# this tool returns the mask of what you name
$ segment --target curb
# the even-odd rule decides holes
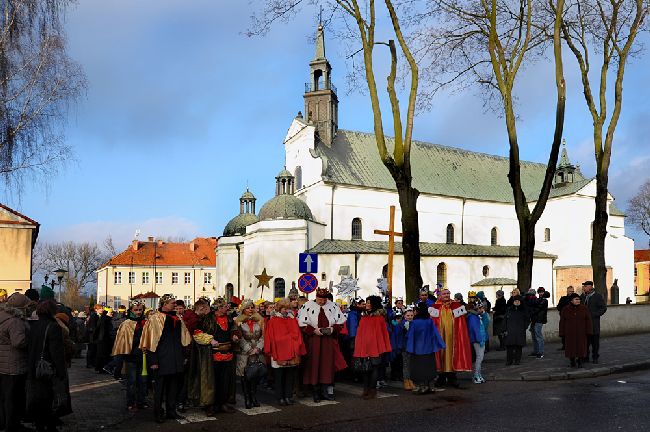
[[[573,380],[597,377],[626,372],[641,370],[650,369],[650,360],[630,362],[611,366],[602,366],[589,369],[569,370],[565,372],[544,373],[544,374],[526,372],[515,375],[499,375],[489,374],[486,378],[490,381],[508,381],[512,382],[527,381],[550,381]]]

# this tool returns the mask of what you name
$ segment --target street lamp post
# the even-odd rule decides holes
[[[65,270],[60,268],[58,269],[53,271],[53,272],[57,277],[59,287],[58,300],[59,304],[61,301],[62,281],[67,270]],[[54,288],[55,281],[53,280],[52,280],[52,285],[54,290]]]

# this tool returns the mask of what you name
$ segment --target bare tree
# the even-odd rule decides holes
[[[106,252],[102,251],[95,243],[77,243],[70,241],[58,243],[45,243],[38,245],[36,254],[39,258],[35,264],[41,272],[50,273],[55,269],[62,269],[67,271],[63,280],[62,300],[68,297],[71,299],[76,299],[84,292],[89,285],[96,282],[96,269],[106,260]]]
[[[414,36],[418,57],[422,57],[425,101],[441,89],[456,86],[464,87],[475,82],[486,90],[487,99],[504,117],[508,136],[509,148],[509,170],[508,179],[512,189],[519,230],[518,288],[524,293],[531,287],[536,225],[544,211],[551,189],[558,159],[564,124],[566,92],[563,67],[561,31],[563,0],[548,3],[556,12],[551,20],[545,17],[546,6],[542,1],[533,0],[436,0],[423,9],[416,9],[408,22],[429,22],[430,26]],[[534,61],[544,52],[550,42],[552,48],[555,76],[556,94],[555,127],[544,178],[537,196],[527,196],[522,185],[521,174],[520,145],[517,130],[518,118],[516,112],[516,83],[524,67]]]
[[[405,270],[405,288],[408,301],[415,299],[422,284],[420,265],[419,224],[416,203],[420,192],[412,185],[411,156],[412,137],[419,78],[419,69],[403,30],[395,2],[388,0],[383,1],[385,8],[379,8],[374,0],[337,0],[327,1],[305,0],[265,0],[264,5],[259,13],[253,16],[253,24],[248,35],[257,35],[265,33],[275,21],[288,19],[296,14],[299,7],[305,4],[326,5],[329,16],[341,18],[343,28],[347,30],[349,38],[360,48],[357,52],[362,54],[363,60],[362,72],[366,83],[374,120],[374,130],[377,148],[380,157],[396,184],[402,216],[403,247]],[[376,78],[375,51],[376,46],[387,46],[390,57],[390,67],[386,83],[386,94],[390,102],[393,132],[395,136],[392,151],[388,147]],[[408,101],[405,116],[403,116],[396,88],[398,59],[403,59],[402,65],[408,76]],[[387,18],[392,38],[386,41],[377,40],[377,18]]]
[[[627,210],[628,221],[635,226],[644,231],[650,237],[650,180],[647,180],[640,188],[638,192],[629,202]]]
[[[63,141],[63,126],[68,105],[84,92],[85,82],[82,69],[67,56],[62,20],[65,10],[74,0],[3,0],[0,18],[0,173],[2,186],[9,192],[19,192],[25,178],[44,178],[57,172],[72,155],[72,149]]]
[[[596,191],[591,258],[596,291],[607,297],[605,249],[608,220],[608,176],[614,135],[622,109],[623,83],[626,65],[630,57],[639,52],[639,47],[636,41],[638,34],[643,31],[650,4],[647,0],[569,0],[564,15],[562,30],[563,37],[578,63],[582,81],[585,102],[593,123],[593,140],[596,165]],[[612,99],[611,90],[608,91],[608,81],[614,83],[613,108],[610,115],[606,104]],[[595,59],[598,73],[592,75],[590,71]]]
[[[107,256],[107,260],[114,256],[117,255],[117,251],[114,245],[113,240],[111,235],[109,234],[106,238],[103,243],[104,252],[105,252]]]

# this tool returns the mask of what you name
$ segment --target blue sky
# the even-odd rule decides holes
[[[77,240],[102,241],[110,232],[118,248],[124,247],[138,228],[144,236],[219,236],[228,220],[238,212],[238,198],[248,184],[261,204],[273,196],[275,175],[283,168],[284,156],[282,142],[292,118],[302,107],[303,83],[308,80],[308,63],[313,54],[314,11],[308,10],[289,23],[276,25],[266,37],[248,38],[241,33],[247,29],[254,2],[215,0],[122,0],[100,1],[83,0],[66,15],[70,54],[85,68],[89,92],[71,113],[66,139],[74,148],[77,160],[44,188],[41,184],[28,185],[20,200],[8,203],[41,223],[42,241]],[[610,175],[611,189],[620,208],[650,175],[650,88],[647,84],[650,55],[634,60],[627,70],[623,113],[618,127]],[[414,132],[416,139],[507,156],[504,121],[493,113],[485,111],[478,90],[439,96],[431,111],[417,115]],[[519,86],[520,140],[524,159],[545,162],[553,127],[554,97],[551,65],[542,61],[525,71]],[[587,114],[575,66],[567,56],[568,99],[565,132],[571,158],[588,175],[594,175],[591,120]],[[347,49],[330,37],[326,46],[340,100],[340,128],[372,131],[372,116],[367,96],[349,91],[345,78]],[[628,228],[640,247],[647,247],[647,238]]]

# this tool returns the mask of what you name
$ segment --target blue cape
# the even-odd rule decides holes
[[[441,336],[432,319],[413,319],[410,323],[406,338],[406,352],[417,355],[425,355],[437,352],[446,348],[446,346]]]

